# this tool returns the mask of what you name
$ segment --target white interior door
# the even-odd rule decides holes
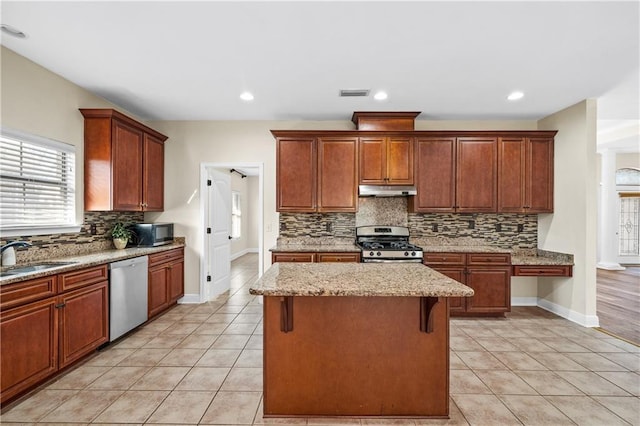
[[[209,187],[209,203],[210,209],[209,226],[212,232],[208,234],[209,242],[209,275],[212,277],[210,291],[208,292],[212,298],[230,289],[230,267],[231,204],[231,180],[229,174],[216,169],[209,169],[209,177],[212,183]]]

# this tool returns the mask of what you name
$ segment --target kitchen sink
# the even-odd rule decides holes
[[[4,271],[0,272],[0,277],[12,276],[19,275],[46,270],[76,263],[77,262],[45,262],[41,263],[23,266],[17,267],[13,267]]]

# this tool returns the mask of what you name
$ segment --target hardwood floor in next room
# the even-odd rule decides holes
[[[257,255],[247,255],[232,262],[231,290],[208,303],[197,305],[179,305],[99,353],[77,368],[47,384],[3,413],[1,425],[66,423],[75,424],[158,424],[257,425],[274,424],[336,426],[510,425],[640,425],[640,348],[596,330],[583,327],[536,307],[515,307],[507,317],[499,319],[457,318],[450,320],[450,420],[358,418],[338,419],[317,418],[267,419],[262,417],[262,306],[258,298],[247,293],[257,274]]]
[[[640,345],[640,266],[631,266],[622,271],[597,270],[597,303],[596,307],[601,329]]]

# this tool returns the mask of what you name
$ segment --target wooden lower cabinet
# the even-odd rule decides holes
[[[109,335],[108,321],[109,313],[108,280],[88,287],[66,293],[59,298],[59,304],[63,305],[60,311],[60,350],[59,367],[62,368],[67,366],[108,341]]]
[[[467,298],[449,298],[450,315],[502,315],[511,310],[510,299],[510,289],[511,267],[509,254],[488,253],[424,253],[424,264],[445,275],[472,288],[475,292],[474,296]]]
[[[572,265],[514,265],[512,273],[513,276],[551,276],[572,277]]]
[[[148,315],[149,319],[161,313],[176,303],[178,299],[184,295],[184,248],[179,248],[156,254],[149,255],[148,292]]]
[[[272,263],[281,262],[304,262],[308,263],[321,262],[360,262],[361,258],[359,252],[279,252],[275,253],[272,253]]]
[[[0,309],[0,359],[1,405],[13,399],[90,353],[108,341],[108,310],[109,302],[106,264],[76,271],[0,286]],[[29,300],[15,307],[19,300]],[[65,292],[65,287],[74,289]]]
[[[1,353],[0,360],[1,404],[11,399],[54,374],[58,368],[58,314],[56,296],[31,303],[2,312],[0,319],[0,331]]]

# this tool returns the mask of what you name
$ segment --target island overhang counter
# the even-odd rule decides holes
[[[263,404],[265,417],[317,416],[398,417],[422,417],[447,418],[449,413],[449,329],[448,298],[473,296],[472,289],[421,264],[331,263],[275,263],[250,288],[250,294],[264,296],[264,350]]]

